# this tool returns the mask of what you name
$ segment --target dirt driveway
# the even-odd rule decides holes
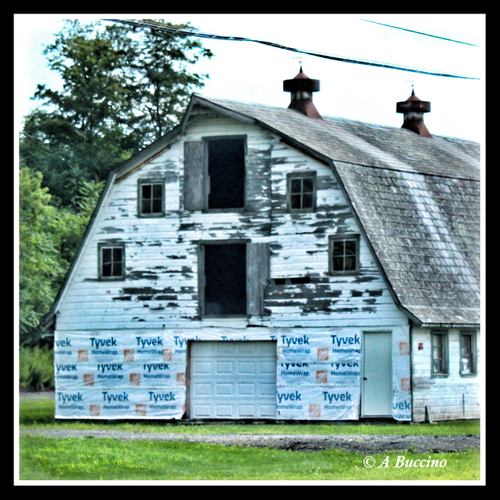
[[[109,438],[128,441],[133,440],[177,441],[216,444],[228,446],[263,447],[271,447],[275,449],[310,452],[337,448],[358,453],[363,455],[385,453],[391,451],[412,451],[420,453],[433,453],[458,452],[470,448],[480,448],[480,437],[475,435],[439,436],[371,435],[340,435],[276,434],[194,434],[129,432],[108,430],[22,429],[21,433],[41,434],[50,437],[70,438]],[[45,392],[20,392],[20,400],[54,400],[54,391]]]
[[[259,434],[194,434],[129,432],[110,430],[73,430],[51,429],[23,429],[20,433],[40,434],[48,437],[67,438],[108,438],[127,441],[136,440],[163,441],[177,441],[197,443],[207,443],[227,446],[266,447],[282,450],[288,450],[308,452],[319,451],[337,448],[362,454],[378,454],[393,451],[412,451],[420,453],[434,453],[457,452],[470,448],[479,448],[480,441],[479,436],[411,436],[393,435],[389,436],[359,435],[327,435],[271,434],[267,435]]]

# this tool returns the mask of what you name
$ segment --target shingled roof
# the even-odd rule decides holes
[[[404,129],[324,116],[320,119],[310,118],[294,110],[194,95],[181,129],[185,126],[193,109],[200,105],[241,120],[254,122],[279,135],[285,142],[330,165],[343,186],[364,233],[375,254],[398,304],[412,319],[425,326],[478,326],[480,305],[480,191],[479,144],[470,141],[435,136],[427,138]]]

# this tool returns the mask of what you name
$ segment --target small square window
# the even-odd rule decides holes
[[[353,274],[359,272],[359,238],[357,235],[353,237],[343,238],[331,237],[330,242],[330,274]]]
[[[164,207],[164,188],[163,183],[157,182],[141,182],[139,185],[139,214],[142,216],[159,216],[164,214],[163,205]]]
[[[100,245],[99,250],[100,270],[99,277],[102,279],[124,279],[124,248],[122,245],[118,246],[110,245]]]
[[[298,173],[288,174],[288,210],[291,212],[301,212],[314,211],[316,203],[316,172],[304,172],[302,173]]]

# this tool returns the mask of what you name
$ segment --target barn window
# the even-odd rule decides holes
[[[463,376],[476,375],[476,336],[475,332],[461,331],[460,334],[460,374]]]
[[[125,256],[124,245],[115,245],[101,244],[99,247],[99,278],[105,280],[118,280],[124,278],[125,268]]]
[[[208,162],[209,188],[208,209],[244,208],[245,203],[245,165],[244,140],[240,138],[233,139],[220,139],[208,140]]]
[[[269,253],[268,244],[228,241],[217,242],[203,243],[199,245],[199,280],[200,312],[202,316],[216,317],[246,315],[263,315],[263,295],[269,273]]]
[[[432,345],[432,364],[431,371],[433,376],[444,376],[448,375],[448,333],[445,331],[431,331]]]
[[[139,181],[139,206],[138,211],[140,216],[160,216],[164,214],[164,186],[163,182]]]
[[[287,175],[287,204],[289,212],[307,212],[314,211],[316,206],[316,172],[303,172],[301,173],[292,173]]]
[[[359,272],[359,235],[353,235],[348,237],[344,236],[339,237],[335,236],[331,236],[329,242],[330,246],[329,250],[330,258],[329,269],[331,275],[340,274],[355,274]]]
[[[245,159],[246,141],[245,137],[226,137],[222,138],[207,138],[202,141],[185,143],[184,203],[186,210],[200,210],[241,209],[245,207],[245,172],[246,164]]]

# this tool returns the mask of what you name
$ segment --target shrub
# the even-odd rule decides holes
[[[19,354],[19,379],[20,387],[24,389],[35,390],[43,390],[52,389],[54,386],[53,361],[53,349],[47,346],[40,347],[37,346],[33,347],[20,347]]]

